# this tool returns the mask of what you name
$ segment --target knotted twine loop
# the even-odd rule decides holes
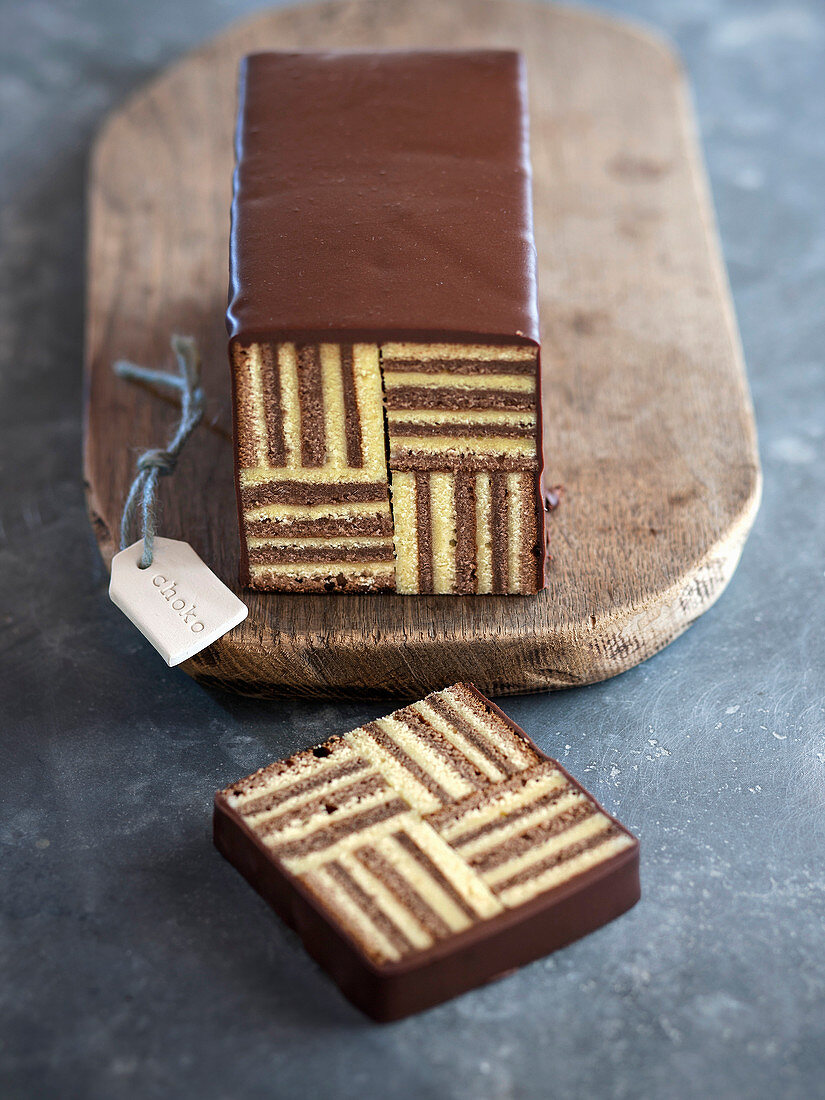
[[[152,565],[157,527],[157,494],[159,477],[172,475],[185,444],[203,416],[205,399],[200,382],[200,358],[194,338],[174,335],[171,340],[172,349],[177,359],[178,375],[145,368],[127,361],[117,361],[112,368],[118,376],[130,380],[153,383],[179,390],[181,397],[181,418],[175,433],[166,447],[147,450],[137,460],[137,474],[132,484],[125,504],[121,523],[120,538],[121,550],[131,545],[136,515],[140,509],[140,528],[144,545],[139,567],[144,569]]]

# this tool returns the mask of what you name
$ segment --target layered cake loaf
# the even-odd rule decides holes
[[[470,684],[457,684],[342,736],[273,764],[216,794],[214,832],[216,846],[300,935],[306,947],[356,1005],[378,1020],[391,1020],[422,1009],[504,973],[588,933],[630,908],[639,899],[638,842],[557,763],[544,755],[515,724]]]
[[[506,51],[363,54],[271,53],[250,55],[243,63],[232,223],[229,322],[243,583],[254,588],[287,591],[393,591],[401,593],[535,593],[544,583],[543,511],[539,492],[541,455],[539,339],[524,68],[519,54]]]

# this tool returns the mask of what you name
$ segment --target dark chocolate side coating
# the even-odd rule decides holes
[[[345,994],[363,1013],[380,1022],[389,1022],[423,1010],[494,979],[570,943],[609,922],[632,907],[640,898],[638,841],[610,859],[525,903],[442,941],[406,960],[377,967],[346,932],[332,921],[311,894],[285,870],[219,793],[215,796],[214,844],[290,927],[298,932],[307,951],[331,976]],[[544,760],[550,760],[520,728],[474,687],[477,697],[495,713]],[[552,761],[578,790],[585,790],[556,760]],[[598,806],[622,832],[630,835],[627,828]]]
[[[230,336],[244,339],[431,340],[538,344],[539,337],[524,64],[517,52],[256,53],[243,60],[231,245]]]

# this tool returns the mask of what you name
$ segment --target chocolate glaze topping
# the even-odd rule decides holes
[[[241,68],[241,121],[232,220],[229,334],[242,339],[418,340],[539,343],[535,253],[531,212],[525,77],[522,57],[511,51],[365,53],[261,53],[246,58]],[[302,397],[311,412],[314,394],[308,390]]]

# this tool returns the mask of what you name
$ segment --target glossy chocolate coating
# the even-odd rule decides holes
[[[480,340],[487,342],[539,343],[535,248],[532,224],[524,64],[512,51],[353,53],[260,53],[244,59],[241,72],[241,100],[231,246],[230,336],[243,338]]]

